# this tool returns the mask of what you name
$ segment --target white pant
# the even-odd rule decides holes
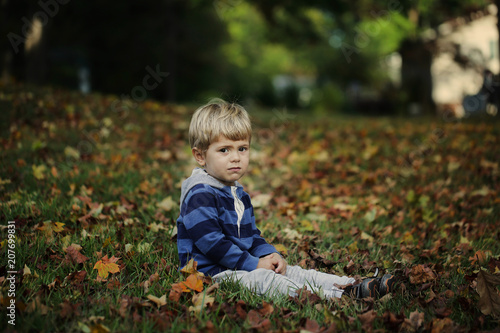
[[[260,295],[274,296],[278,294],[293,296],[297,295],[296,291],[305,287],[309,290],[329,298],[338,297],[342,296],[343,290],[336,288],[333,284],[344,285],[352,283],[356,280],[343,275],[342,277],[336,275],[319,272],[315,270],[305,270],[298,266],[287,266],[286,275],[278,274],[271,270],[260,268],[249,272],[240,270],[236,271],[227,270],[212,277],[215,282],[227,281],[234,282],[238,282],[245,287]]]

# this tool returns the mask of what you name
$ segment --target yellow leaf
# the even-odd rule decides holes
[[[252,199],[252,203],[254,208],[265,207],[268,205],[272,197],[270,194],[257,194],[259,195],[255,195]]]
[[[377,146],[368,145],[362,153],[362,155],[363,159],[368,160],[372,158],[379,150],[379,147]]]
[[[361,235],[361,239],[364,240],[368,240],[369,242],[373,242],[374,239],[373,236],[372,236],[367,233],[363,231],[362,231]]]
[[[106,333],[110,332],[109,328],[100,323],[96,323],[90,327],[90,333]]]
[[[448,163],[447,169],[448,173],[451,173],[459,168],[460,168],[461,164],[458,162],[454,162],[452,161]]]
[[[151,295],[148,295],[147,298],[151,301],[156,304],[158,308],[162,306],[167,304],[166,299],[166,295],[164,295],[159,298],[155,296]]]
[[[64,155],[65,153],[66,157],[70,157],[76,160],[80,159],[80,154],[79,150],[75,149],[75,148],[68,146],[64,149]]]
[[[490,192],[489,188],[487,186],[483,186],[481,189],[477,190],[474,191],[470,193],[470,195],[471,197],[476,196],[485,196],[489,194]]]
[[[38,166],[32,165],[33,174],[36,179],[40,180],[45,178],[45,176],[44,174],[47,169],[45,165],[44,166],[43,164]]]
[[[357,252],[358,250],[357,242],[356,241],[354,242],[348,246],[349,252],[351,254],[353,254]]]
[[[279,251],[281,253],[286,256],[288,254],[288,250],[287,249],[283,244],[278,244],[274,245],[274,246],[278,252]]]
[[[198,294],[193,295],[192,301],[194,306],[190,306],[189,309],[190,312],[200,313],[204,306],[211,305],[215,302],[215,298],[212,296],[208,295],[204,293],[200,293]]]
[[[48,221],[45,221],[43,225],[43,226],[36,228],[39,230],[44,232],[47,237],[52,238],[52,236],[54,232],[58,233],[63,231],[64,229],[64,223]]]
[[[198,272],[197,269],[197,263],[194,259],[190,259],[188,262],[181,270],[182,273],[191,274],[199,274],[203,275],[203,273]]]
[[[164,209],[165,211],[169,211],[173,209],[172,208],[176,206],[178,204],[174,201],[173,201],[171,196],[168,196],[168,197],[164,199],[159,203],[157,203],[157,207]]]
[[[167,230],[167,229],[164,225],[160,223],[158,224],[154,223],[150,223],[148,227],[151,231],[156,233],[160,231],[158,230]]]
[[[31,275],[31,271],[29,267],[25,264],[24,267],[23,272],[23,276],[30,275]]]
[[[151,244],[149,243],[145,242],[137,245],[137,252],[141,253],[145,253],[149,252],[151,248]]]
[[[93,269],[97,269],[98,271],[99,276],[104,279],[108,277],[109,273],[113,274],[118,272],[120,271],[119,267],[115,262],[120,258],[115,258],[114,256],[108,259],[108,255],[106,255],[94,265]]]
[[[53,229],[54,232],[62,232],[64,228],[64,225],[66,224],[59,222],[55,222]]]

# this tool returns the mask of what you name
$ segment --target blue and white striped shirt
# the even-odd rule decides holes
[[[197,262],[199,271],[211,276],[226,270],[242,270],[251,271],[256,269],[260,257],[273,253],[278,251],[271,245],[267,243],[256,226],[253,208],[250,197],[237,182],[237,186],[225,186],[220,183],[215,186],[213,182],[214,178],[205,173],[206,176],[211,178],[209,182],[211,185],[201,182],[191,186],[183,196],[180,213],[177,223],[178,232],[177,237],[178,253],[181,267],[185,266],[191,257]],[[236,194],[236,198],[232,194]]]

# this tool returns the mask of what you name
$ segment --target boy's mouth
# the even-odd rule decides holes
[[[229,171],[238,171],[242,169],[239,167],[232,167],[234,168],[229,168]]]

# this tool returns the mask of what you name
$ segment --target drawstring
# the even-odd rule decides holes
[[[235,210],[237,214],[237,220],[238,234],[238,238],[240,238],[240,225],[241,221],[244,211],[244,205],[242,201],[239,198],[236,191],[238,187],[234,186],[231,186],[231,191],[234,198],[234,202]]]

